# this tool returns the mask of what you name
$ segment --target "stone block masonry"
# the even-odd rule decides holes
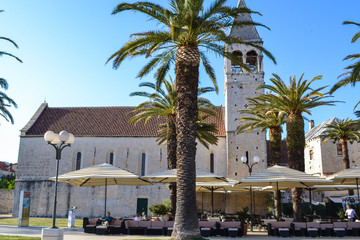
[[[0,189],[0,214],[8,214],[12,213],[13,207],[14,193],[14,189],[9,190],[7,189]]]

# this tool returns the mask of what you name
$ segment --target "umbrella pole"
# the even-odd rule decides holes
[[[312,189],[311,188],[307,189],[309,190],[309,202],[310,214],[312,215],[313,214],[312,203]]]
[[[252,202],[252,187],[250,187],[250,231],[253,232],[253,218],[252,207],[253,209]]]
[[[356,178],[357,193],[357,195],[358,199],[357,197],[358,203],[358,210],[360,213],[360,209],[359,196],[359,184],[358,180],[360,179]]]
[[[213,218],[214,214],[214,187],[211,187],[211,215]]]
[[[104,215],[105,216],[106,216],[107,204],[107,179],[105,179],[105,207],[104,212],[105,210]]]
[[[275,201],[275,207],[276,211],[275,212],[277,221],[281,220],[280,219],[280,211],[282,210],[278,209],[279,203],[278,204],[280,198],[281,199],[281,197],[279,197],[279,195],[278,182],[276,182],[276,189],[275,198],[276,196]]]
[[[202,192],[202,214],[204,211],[204,200],[203,202],[204,199],[203,194],[204,196],[204,192]]]

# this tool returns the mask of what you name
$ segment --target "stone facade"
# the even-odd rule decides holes
[[[266,133],[261,133],[259,129],[239,134],[236,134],[236,130],[239,122],[239,118],[244,115],[239,113],[240,110],[245,110],[248,106],[248,102],[247,98],[251,98],[258,96],[265,91],[256,89],[261,85],[264,84],[264,74],[262,64],[262,53],[256,49],[251,47],[247,47],[240,45],[234,45],[227,47],[230,51],[240,53],[243,57],[243,62],[254,69],[252,75],[239,69],[236,65],[232,64],[230,60],[225,59],[225,103],[226,109],[225,114],[225,118],[227,153],[228,154],[227,159],[228,169],[227,176],[231,178],[239,180],[249,175],[248,170],[239,159],[243,156],[247,156],[251,164],[253,156],[260,156],[260,163],[254,166],[254,172],[257,172],[267,167]],[[257,55],[254,58],[255,65],[251,66],[247,55],[252,52]],[[260,45],[262,45],[261,39],[257,39],[256,42]]]
[[[339,141],[335,143],[331,140],[324,142],[322,140],[322,134],[321,134],[324,129],[320,127],[334,120],[330,119],[320,124],[313,129],[319,133],[314,136],[306,138],[305,157],[305,172],[313,174],[317,174],[321,176],[327,176],[342,170],[344,169],[344,166],[342,158],[342,152],[338,150]],[[352,143],[348,143],[350,167],[360,166],[360,143],[356,142]],[[310,129],[308,135],[312,129]]]
[[[81,169],[109,161],[109,152],[114,152],[114,165],[140,175],[142,154],[146,153],[145,168],[145,175],[167,170],[166,146],[162,147],[158,145],[155,138],[121,138],[77,137],[75,143],[69,148],[64,149],[60,163],[59,174],[61,174],[75,170],[77,154],[81,152]],[[55,176],[55,151],[51,146],[47,145],[43,138],[37,137],[22,137],[20,143],[18,171],[15,198],[18,199],[20,190],[31,191],[31,216],[52,216],[54,186],[53,181],[48,181],[49,177]],[[108,186],[107,209],[111,211],[114,216],[133,216],[136,212],[136,203],[138,198],[148,198],[148,205],[158,202],[169,197],[169,191],[162,183],[151,186]],[[59,216],[66,216],[69,208],[74,206],[78,207],[77,216],[101,216],[104,211],[104,187],[78,187],[62,183],[58,184],[58,199],[57,212]],[[226,175],[226,167],[225,138],[220,138],[217,146],[211,146],[209,150],[198,143],[197,160],[197,168],[207,171],[210,171],[210,153],[214,154],[215,174]],[[14,201],[14,209],[18,209],[18,201]],[[17,216],[16,210],[12,215]]]
[[[13,212],[14,193],[14,190],[0,189],[0,214],[9,214]]]

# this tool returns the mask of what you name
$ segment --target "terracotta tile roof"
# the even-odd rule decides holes
[[[12,164],[8,164],[5,162],[0,161],[0,170],[3,171],[10,172],[8,171],[12,172],[16,172],[9,166]]]
[[[45,105],[44,109],[34,122],[25,131],[25,136],[42,136],[46,131],[50,130],[55,132],[59,132],[64,129],[72,133],[76,136],[113,136],[130,137],[134,136],[151,137],[155,136],[158,129],[157,126],[165,122],[164,118],[152,118],[145,126],[142,121],[135,125],[129,123],[130,118],[134,115],[133,111],[136,107],[80,107],[58,108],[53,108]],[[217,107],[219,118],[211,117],[207,117],[207,122],[212,122],[217,125],[219,131],[218,136],[225,136],[225,129],[223,107]]]

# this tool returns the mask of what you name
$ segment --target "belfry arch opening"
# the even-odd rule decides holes
[[[252,72],[256,72],[257,70],[257,63],[258,53],[257,55],[256,51],[252,50],[250,51],[246,54],[246,63],[251,70]]]
[[[242,73],[242,69],[240,65],[240,64],[237,63],[232,61],[231,64],[231,72],[234,73]],[[232,54],[236,56],[237,58],[241,59],[242,62],[243,60],[243,55],[241,51],[234,51]]]

